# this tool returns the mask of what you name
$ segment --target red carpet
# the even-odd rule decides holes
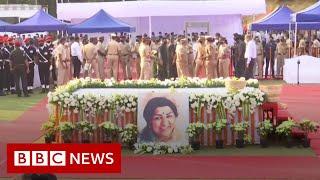
[[[45,98],[36,105],[25,112],[16,120],[12,122],[1,122],[0,125],[0,177],[6,173],[6,161],[2,161],[6,159],[6,143],[31,143],[38,139],[42,135],[40,130],[43,122],[45,122],[48,118],[48,112],[46,108],[47,98]]]
[[[287,104],[288,110],[290,114],[294,119],[294,120],[299,121],[305,118],[318,122],[320,125],[320,84],[304,84],[299,86],[295,85],[285,85],[282,90],[282,93],[280,97],[280,101]],[[312,138],[311,145],[316,154],[320,157],[320,132],[317,133],[310,136]]]
[[[60,177],[89,178],[139,178],[149,179],[158,178],[165,179],[170,178],[174,179],[183,178],[193,179],[197,178],[202,179],[224,178],[241,179],[247,178],[262,179],[270,179],[275,178],[277,179],[286,178],[290,179],[297,178],[315,179],[320,177],[320,162],[318,158],[306,157],[196,157],[155,157],[149,156],[147,157],[124,157],[122,161],[122,172],[120,175],[114,174],[104,174],[60,175]]]

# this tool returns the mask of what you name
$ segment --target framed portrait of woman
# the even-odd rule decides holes
[[[138,98],[138,131],[139,129],[138,141],[139,143],[158,142],[166,143],[171,145],[176,144],[182,145],[183,144],[188,144],[188,137],[186,132],[189,122],[189,107],[188,94],[180,93],[150,93],[141,95]]]

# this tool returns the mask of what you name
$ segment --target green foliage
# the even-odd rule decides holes
[[[231,125],[231,129],[239,134],[242,134],[243,135],[246,131],[248,129],[249,125],[248,121],[244,121],[242,122],[238,122]]]
[[[120,128],[114,123],[109,121],[107,121],[103,122],[103,123],[99,125],[105,132],[105,133],[109,134],[113,134],[118,133],[120,132]]]
[[[126,125],[122,130],[120,134],[121,138],[123,143],[129,144],[131,143],[135,143],[137,139],[138,131],[137,125],[129,123],[129,124]]]
[[[299,123],[299,128],[307,134],[311,132],[317,132],[317,130],[319,127],[317,126],[320,126],[316,123],[310,120],[304,119],[305,120],[301,120],[303,121]]]
[[[270,120],[265,120],[261,122],[260,121],[257,128],[259,133],[261,137],[267,137],[273,130],[273,126]]]
[[[48,121],[43,124],[41,129],[44,133],[44,136],[48,138],[53,137],[54,137],[57,131],[57,127],[56,129],[54,119],[53,117],[50,117]]]
[[[207,124],[207,128],[209,129],[213,129],[217,134],[221,134],[223,129],[225,128],[227,124],[227,120],[225,119],[217,119],[215,122]]]
[[[77,122],[76,126],[76,130],[77,129],[82,133],[88,135],[94,134],[93,133],[96,128],[95,124],[92,123],[88,121],[84,120],[82,121]]]
[[[61,122],[59,125],[59,129],[63,138],[63,139],[67,140],[66,139],[70,140],[71,138],[71,136],[75,128],[75,126],[70,122]]]
[[[187,132],[189,137],[191,138],[195,138],[195,139],[199,137],[200,134],[207,128],[205,124],[200,122],[195,122],[197,123],[189,123],[189,124],[187,128]]]
[[[276,133],[280,135],[287,136],[291,136],[292,130],[296,125],[296,123],[291,119],[288,120],[283,122],[277,127],[276,128]]]

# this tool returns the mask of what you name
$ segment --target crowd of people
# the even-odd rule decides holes
[[[73,78],[88,77],[104,79],[112,77],[116,80],[137,79],[147,80],[153,78],[163,80],[168,78],[189,77],[215,78],[232,76],[250,78],[266,78],[270,76],[274,78],[282,76],[284,60],[292,55],[293,44],[287,33],[279,36],[261,36],[261,34],[253,34],[242,35],[234,33],[234,46],[229,45],[227,39],[217,32],[214,37],[204,33],[194,33],[186,35],[179,35],[172,33],[159,33],[157,36],[153,32],[150,38],[145,34],[132,38],[130,34],[123,33],[110,35],[110,40],[105,41],[105,37],[71,36],[64,37],[49,35],[38,35],[34,37],[18,36],[10,37],[6,35],[0,38],[0,95],[15,93],[20,97],[23,91],[24,97],[33,92],[34,82],[34,68],[37,64],[41,85],[42,93],[48,92],[51,84],[57,86],[65,84]],[[307,44],[303,36],[299,36],[298,55],[309,53]],[[315,36],[311,47],[320,47],[319,42]],[[22,92],[20,86],[20,80],[22,85]],[[276,73],[274,69],[276,64]]]

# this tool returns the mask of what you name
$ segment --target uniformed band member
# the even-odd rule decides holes
[[[16,92],[19,98],[20,97],[21,97],[20,83],[20,79],[22,83],[22,89],[25,97],[29,97],[28,92],[27,85],[27,75],[30,71],[29,70],[29,66],[30,64],[27,57],[26,58],[26,54],[21,48],[20,49],[21,45],[19,41],[16,41],[15,44],[15,48],[12,52],[10,56],[10,65],[11,71],[15,72],[14,73],[16,89]]]
[[[103,35],[102,37],[99,37],[97,45],[97,59],[99,75],[99,78],[103,80],[104,78],[105,80],[105,75],[104,68],[106,57],[105,59],[106,55],[106,51],[105,50],[106,48],[104,44],[103,45],[104,39]]]
[[[52,58],[51,66],[50,67],[53,83],[54,87],[58,86],[57,85],[57,74],[56,63],[56,59],[54,53],[55,46],[54,45],[52,42],[53,40],[52,36],[48,35],[50,36],[47,36],[45,40],[46,40],[45,46],[47,47],[49,51]]]
[[[11,53],[14,49],[14,43],[12,38],[8,38],[8,44],[6,45],[4,51],[5,49],[6,59],[7,59],[6,62],[7,62],[5,67],[7,76],[5,77],[7,77],[6,84],[6,88],[8,92],[9,90],[10,88],[11,94],[14,94],[15,92],[15,83],[14,74],[10,71],[10,67],[9,62],[10,62],[9,58]]]
[[[34,46],[32,44],[30,39],[28,38],[27,38],[23,41],[25,42],[25,46],[23,47],[26,54],[25,54],[27,58],[29,63],[29,67],[30,73],[27,74],[28,87],[27,88],[29,93],[32,93],[33,89],[34,81],[34,68],[35,64],[36,50]]]
[[[4,42],[2,37],[0,37],[0,96],[5,96],[4,88],[6,83],[5,82],[6,78],[4,77],[6,76],[5,69],[5,61],[4,52],[5,54],[4,49],[4,44],[3,44]]]
[[[38,40],[39,46],[39,48],[37,52],[38,54],[38,59],[39,75],[41,83],[42,90],[41,93],[44,93],[49,91],[49,84],[50,70],[50,66],[52,63],[52,57],[50,51],[48,47],[44,45],[44,39],[40,39]]]
[[[4,44],[3,38],[2,40],[1,46],[2,58],[2,64],[3,78],[2,76],[3,90],[4,94],[8,94],[11,88],[12,80],[13,77],[11,73],[10,72],[10,68],[9,59],[11,52]]]

